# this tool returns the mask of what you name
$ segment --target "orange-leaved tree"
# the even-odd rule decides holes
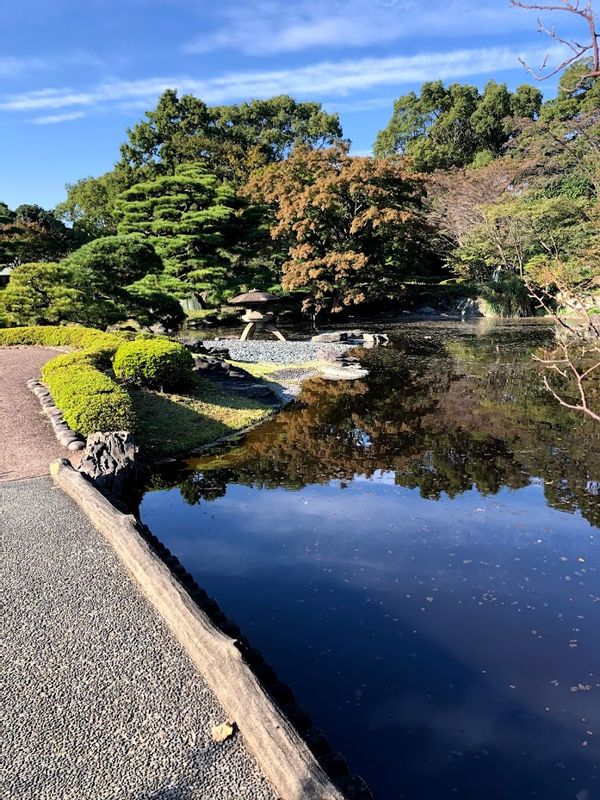
[[[322,310],[338,312],[345,306],[399,296],[403,276],[418,272],[426,247],[421,206],[423,183],[420,176],[409,173],[401,160],[351,156],[345,146],[315,150],[302,146],[296,148],[286,161],[271,165],[252,177],[246,187],[246,192],[254,202],[264,205],[270,214],[271,236],[282,243],[287,256],[283,266],[282,285],[284,289],[305,291],[304,310],[316,313]]]

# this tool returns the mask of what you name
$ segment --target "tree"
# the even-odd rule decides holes
[[[477,169],[467,168],[434,172],[427,180],[428,212],[428,219],[441,238],[440,247],[443,251],[448,252],[465,245],[472,232],[485,221],[485,214],[483,209],[501,198],[511,186],[517,185],[528,177],[531,167],[530,162],[524,158],[500,157]]]
[[[456,271],[460,274],[480,280],[490,280],[497,270],[516,273],[520,278],[525,278],[530,272],[530,261],[535,266],[540,258],[569,260],[577,257],[577,253],[584,252],[594,239],[595,229],[591,223],[589,202],[581,198],[571,198],[567,196],[545,197],[533,192],[511,195],[507,194],[495,202],[479,208],[483,221],[472,230],[454,254]]]
[[[402,276],[418,268],[422,244],[422,220],[420,214],[422,187],[419,177],[409,174],[397,160],[350,157],[344,146],[313,151],[306,147],[297,147],[286,161],[272,165],[250,180],[247,189],[250,198],[271,208],[272,219],[271,235],[287,249],[287,259],[283,265],[282,287],[288,290],[300,290],[308,294],[303,307],[317,312],[325,308],[337,313],[345,306],[398,295]]]
[[[600,367],[600,328],[593,318],[586,304],[586,285],[581,279],[586,273],[589,264],[589,285],[597,286],[600,279],[600,245],[599,146],[600,122],[597,111],[600,106],[600,36],[591,0],[563,0],[561,5],[535,4],[511,0],[513,7],[548,11],[563,11],[577,16],[587,24],[589,39],[582,44],[559,36],[554,29],[547,31],[538,19],[538,28],[568,47],[572,54],[549,73],[546,69],[548,58],[534,76],[540,81],[560,73],[559,93],[546,118],[552,120],[571,120],[578,128],[574,136],[571,131],[558,136],[553,132],[552,137],[578,166],[583,164],[595,192],[595,202],[590,214],[591,240],[582,271],[581,256],[566,261],[559,253],[547,253],[535,266],[546,275],[546,288],[558,288],[575,316],[575,323],[566,322],[548,302],[544,292],[529,284],[530,293],[540,307],[553,316],[556,327],[556,348],[538,359],[544,369],[544,386],[560,404],[600,422],[600,412],[592,408],[589,397],[598,393],[597,386]],[[591,170],[586,163],[579,147],[583,138],[585,154],[593,160]],[[582,132],[578,121],[582,118],[592,125]],[[556,377],[561,383],[557,385],[550,376]],[[533,72],[523,61],[528,71]]]
[[[547,71],[548,55],[541,66],[536,72],[521,58],[521,62],[530,73],[538,80],[546,80],[565,71],[572,64],[583,59],[589,59],[589,66],[582,77],[589,78],[600,77],[600,32],[598,28],[597,16],[594,12],[592,0],[561,0],[560,4],[535,3],[525,2],[521,0],[511,0],[511,6],[529,10],[552,12],[565,12],[575,16],[582,20],[587,30],[587,39],[582,42],[563,38],[556,32],[555,28],[546,29],[538,17],[538,30],[564,45],[570,50],[571,54],[556,67]]]
[[[55,213],[60,219],[71,225],[75,231],[80,231],[89,239],[112,235],[116,234],[117,226],[114,210],[115,200],[119,193],[127,187],[125,176],[119,170],[114,170],[97,178],[91,177],[81,179],[73,184],[66,184],[67,198],[56,206]]]
[[[512,95],[505,85],[490,80],[481,96],[475,86],[453,84],[446,88],[441,81],[424,83],[419,97],[413,92],[395,101],[393,114],[386,128],[379,132],[374,147],[376,158],[402,154],[411,158],[416,170],[430,172],[434,170],[466,166],[485,153],[494,158],[510,138],[512,127],[506,123],[515,114],[532,119],[540,112],[542,96],[538,89],[521,85]]]
[[[80,289],[72,285],[70,271],[64,264],[49,262],[25,263],[14,268],[7,286],[0,294],[0,311],[4,312],[8,325],[54,324],[64,321],[79,321],[86,303],[86,296]]]
[[[287,96],[280,96],[265,100],[256,100],[238,105],[211,107],[192,95],[185,95],[179,98],[175,90],[167,90],[160,96],[156,109],[146,112],[145,119],[128,132],[128,140],[121,148],[120,168],[124,174],[130,173],[130,183],[157,176],[174,174],[177,166],[183,163],[205,161],[208,170],[227,180],[242,181],[255,169],[286,157],[294,145],[301,143],[311,147],[323,146],[340,141],[342,133],[337,115],[327,114],[318,103],[300,103]]]
[[[3,203],[0,212],[0,263],[15,264],[28,262],[55,261],[66,255],[81,244],[82,237],[62,223],[53,213],[35,204],[22,204],[13,212]]]
[[[118,230],[120,234],[136,234],[147,237],[147,241],[152,244],[163,261],[167,273],[179,279],[189,291],[199,293],[205,291],[218,295],[224,291],[234,277],[230,274],[227,256],[223,251],[226,241],[225,230],[234,212],[235,193],[229,185],[220,182],[215,175],[207,172],[201,163],[178,165],[174,175],[166,175],[138,184],[127,190],[117,199],[116,206],[119,217]]]
[[[80,289],[85,298],[85,305],[77,320],[92,325],[102,327],[136,315],[143,303],[143,292],[128,289],[130,285],[142,280],[146,275],[159,273],[162,269],[162,262],[148,239],[138,235],[104,237],[89,242],[63,261],[61,266],[66,270],[66,284]],[[156,306],[158,300],[156,293],[148,300]]]

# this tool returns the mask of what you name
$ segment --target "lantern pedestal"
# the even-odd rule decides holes
[[[260,331],[265,331],[270,333],[278,339],[282,341],[287,341],[281,333],[273,324],[274,318],[273,312],[261,312],[247,308],[246,312],[242,318],[247,324],[242,333],[240,340],[245,341],[253,338],[256,333]]]

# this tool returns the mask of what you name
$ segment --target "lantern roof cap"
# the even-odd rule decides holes
[[[252,288],[250,291],[238,295],[229,300],[229,303],[233,305],[242,305],[263,304],[276,302],[280,299],[272,294]]]

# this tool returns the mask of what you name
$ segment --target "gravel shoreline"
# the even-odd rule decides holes
[[[208,348],[215,347],[228,349],[232,359],[236,361],[263,362],[286,365],[297,364],[322,360],[323,354],[339,355],[356,346],[355,344],[314,342],[308,341],[276,341],[250,340],[242,342],[238,339],[230,339],[223,338],[203,341],[202,344]]]

